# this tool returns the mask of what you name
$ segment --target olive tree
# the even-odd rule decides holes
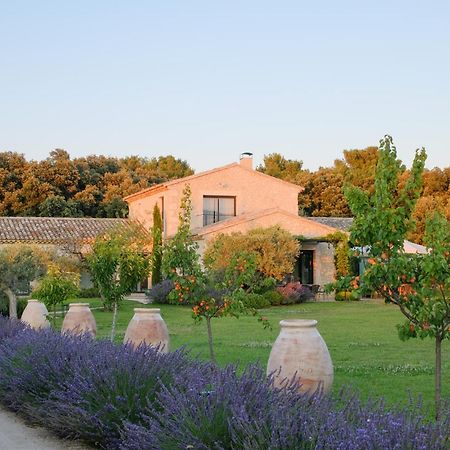
[[[4,292],[8,298],[9,302],[9,316],[12,318],[17,318],[17,295],[20,291],[29,286],[30,282],[38,278],[45,273],[45,265],[38,253],[33,247],[21,244],[12,244],[0,250],[0,290]]]

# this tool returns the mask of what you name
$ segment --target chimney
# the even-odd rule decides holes
[[[252,170],[253,168],[253,154],[249,152],[245,152],[240,155],[240,165],[244,167],[245,168]]]

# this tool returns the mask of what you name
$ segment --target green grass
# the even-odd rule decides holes
[[[355,302],[308,303],[267,309],[259,311],[270,320],[273,330],[265,330],[254,317],[222,318],[213,321],[214,343],[218,364],[236,363],[241,367],[246,364],[258,361],[265,366],[273,343],[279,332],[279,321],[288,318],[304,318],[317,320],[319,331],[328,345],[335,369],[334,391],[346,384],[357,389],[363,397],[384,397],[388,403],[406,404],[411,393],[414,399],[421,394],[428,405],[432,405],[434,393],[434,341],[414,339],[404,342],[399,340],[395,324],[403,322],[403,317],[394,306],[385,304],[377,300]],[[185,345],[195,357],[208,359],[206,323],[194,324],[189,307],[158,305],[169,330],[171,341],[171,350]],[[121,307],[118,315],[117,342],[122,341],[127,325],[133,314],[133,308],[145,306],[126,300]],[[99,338],[109,338],[113,313],[94,308]],[[450,400],[450,341],[443,342],[443,396]],[[100,301],[89,298],[90,307],[100,307]]]

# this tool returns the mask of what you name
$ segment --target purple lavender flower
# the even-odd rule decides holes
[[[190,359],[183,350],[163,355],[151,347],[142,346],[135,350],[129,345],[115,345],[107,341],[94,341],[88,336],[62,335],[51,330],[35,331],[18,322],[0,318],[0,402],[34,422],[43,425],[65,438],[80,438],[101,448],[129,450],[164,449],[294,449],[448,449],[450,441],[450,408],[444,408],[447,413],[440,422],[433,421],[420,403],[403,409],[388,409],[382,401],[361,402],[351,391],[343,391],[334,397],[318,395],[310,398],[299,393],[294,385],[277,390],[260,366],[249,366],[239,373],[234,366],[222,368]]]

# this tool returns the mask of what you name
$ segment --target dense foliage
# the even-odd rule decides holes
[[[0,291],[7,296],[9,303],[9,316],[17,319],[17,296],[19,292],[27,292],[31,282],[45,273],[45,264],[39,252],[33,247],[20,244],[15,244],[3,247],[0,251]]]
[[[117,310],[118,306],[125,296],[133,291],[138,283],[148,276],[150,271],[150,258],[146,252],[146,246],[148,242],[148,237],[136,223],[128,226],[121,226],[103,235],[98,236],[94,242],[91,253],[87,257],[87,262],[93,278],[94,283],[100,293],[105,309],[114,309],[113,323],[110,340],[114,340]]]
[[[155,184],[193,174],[193,172],[187,162],[168,156],[146,158],[134,156],[122,158],[109,157],[93,155],[72,159],[67,152],[61,149],[56,149],[43,161],[27,161],[24,155],[12,152],[0,152],[0,216],[26,216],[99,217],[125,217],[128,209],[123,197]]]
[[[300,250],[300,244],[290,233],[278,226],[273,226],[266,228],[256,228],[244,233],[240,232],[236,232],[229,234],[219,234],[216,238],[209,242],[204,254],[204,264],[206,268],[217,271],[226,269],[231,259],[241,252],[247,252],[255,255],[257,272],[265,278],[273,278],[280,281],[285,275],[293,272],[296,258]]]
[[[375,191],[370,195],[356,187],[346,189],[346,194],[355,217],[351,232],[350,240],[360,248],[364,248],[370,255],[369,266],[358,280],[353,280],[353,286],[363,291],[374,291],[388,302],[397,305],[407,320],[399,329],[401,339],[413,337],[431,337],[435,339],[436,347],[436,413],[439,415],[441,383],[441,342],[450,337],[450,224],[446,219],[438,214],[428,219],[424,239],[429,252],[424,255],[416,254],[406,254],[404,250],[404,240],[407,233],[414,228],[413,211],[421,189],[422,175],[426,157],[425,149],[417,150],[409,176],[399,185],[398,180],[402,172],[400,163],[397,159],[396,149],[389,135],[380,141],[379,157],[375,179]]]
[[[305,190],[299,195],[299,212],[306,216],[327,216],[350,217],[352,213],[344,193],[344,186],[349,185],[356,186],[371,195],[375,189],[374,181],[379,152],[378,147],[369,147],[363,150],[344,150],[344,158],[335,161],[333,167],[321,167],[315,171],[304,169],[302,161],[287,159],[277,153],[273,153],[264,157],[264,163],[257,169],[269,175],[303,186]],[[425,230],[425,218],[427,212],[439,211],[450,221],[450,167],[424,170],[421,195],[412,213],[413,217],[417,224],[416,229],[408,231],[408,239],[422,244]],[[399,166],[400,176],[397,181],[400,186],[409,175],[409,171],[403,166]]]
[[[127,206],[122,197],[158,183],[192,174],[192,170],[187,162],[168,156],[145,158],[135,156],[120,158],[93,155],[72,159],[66,151],[58,149],[51,152],[45,161],[27,161],[21,153],[0,152],[0,215],[7,216],[26,215],[30,216],[97,217],[123,217],[127,215]],[[302,161],[285,159],[280,153],[267,154],[258,170],[273,176],[302,186],[306,189],[299,196],[299,211],[306,216],[351,216],[351,212],[343,191],[344,184],[353,184],[370,193],[374,190],[375,171],[378,158],[378,147],[369,147],[362,150],[345,150],[343,159],[336,160],[332,167],[322,167],[315,171],[304,169]],[[427,212],[439,210],[450,220],[450,167],[425,170],[422,194],[413,213],[417,228],[409,233],[409,239],[421,244],[425,229],[425,217]],[[409,172],[403,167],[404,177]]]
[[[335,399],[327,397],[306,398],[289,387],[274,390],[271,380],[259,366],[249,366],[240,375],[234,366],[221,368],[189,359],[183,350],[163,355],[150,347],[143,346],[135,350],[126,345],[115,345],[106,341],[93,341],[85,336],[61,335],[51,330],[34,331],[15,321],[0,318],[0,371],[2,375],[0,386],[0,403],[35,423],[50,429],[64,438],[78,438],[101,448],[128,450],[170,448],[227,449],[358,449],[363,448],[446,449],[450,438],[450,413],[436,422],[427,420],[419,405],[400,411],[390,411],[379,402],[360,403],[356,397],[344,392]]]
[[[56,306],[65,302],[71,297],[79,295],[80,291],[79,287],[80,281],[80,274],[73,272],[68,272],[64,271],[59,267],[55,265],[51,265],[48,269],[46,275],[40,280],[37,288],[33,291],[32,296],[44,302],[47,308],[55,310]],[[55,313],[52,317],[55,318]]]

